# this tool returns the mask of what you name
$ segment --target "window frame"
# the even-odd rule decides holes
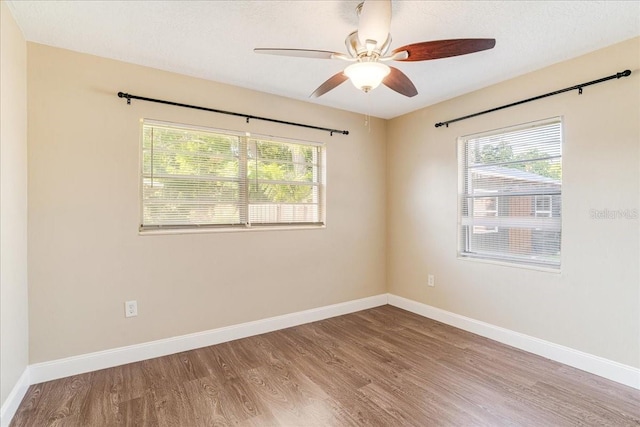
[[[138,234],[182,234],[212,232],[247,231],[318,229],[326,228],[326,143],[319,142],[217,128],[145,118],[140,121],[138,186],[139,184],[139,219]],[[238,206],[240,219],[245,218],[244,222],[224,224],[144,224],[144,211],[145,207],[144,192],[145,180],[144,155],[145,150],[144,132],[146,126],[166,127],[193,132],[203,132],[235,137],[239,139],[239,149],[238,158],[239,164],[238,179],[225,178],[221,180],[237,181],[239,187],[243,187],[238,196]],[[249,162],[256,160],[249,158],[249,141],[256,141],[273,142],[277,144],[291,144],[306,147],[312,147],[317,150],[316,158],[318,163],[313,164],[315,181],[309,185],[317,188],[317,199],[318,221],[308,222],[297,221],[281,222],[251,222],[249,211],[252,204],[249,186],[255,180],[248,178]],[[277,184],[287,184],[288,182],[278,181]],[[258,179],[256,175],[256,184]]]
[[[526,227],[537,232],[551,229],[558,234],[558,244],[557,259],[552,261],[533,254],[527,256],[513,255],[503,248],[499,251],[480,250],[472,248],[472,238],[473,234],[480,235],[506,230],[518,229],[517,220],[513,221],[512,215],[501,213],[501,206],[509,207],[508,197],[513,198],[519,196],[500,193],[496,198],[497,217],[501,217],[505,219],[496,218],[497,222],[485,221],[485,230],[479,233],[475,232],[478,225],[474,225],[474,215],[475,203],[470,201],[476,198],[491,197],[490,190],[485,189],[486,195],[469,192],[473,168],[469,164],[468,141],[489,137],[498,137],[504,134],[553,125],[559,126],[559,154],[541,159],[536,158],[524,160],[518,159],[486,164],[502,166],[544,160],[558,161],[562,170],[562,163],[564,139],[563,118],[559,116],[546,119],[458,137],[457,142],[458,173],[457,254],[457,259],[478,261],[501,265],[554,272],[560,272],[561,264],[561,246],[562,224],[561,204],[562,196],[562,176],[557,181],[558,189],[547,194],[529,194],[533,198],[531,217],[524,220],[530,223]],[[537,199],[542,196],[549,199],[549,211],[537,211]],[[531,224],[530,220],[541,220],[539,228]],[[468,199],[465,206],[464,198]],[[537,214],[544,213],[543,217]],[[500,249],[498,244],[495,249]]]

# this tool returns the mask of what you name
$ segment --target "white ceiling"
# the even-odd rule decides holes
[[[318,99],[310,99],[309,95],[323,82],[349,64],[342,61],[260,55],[253,53],[253,47],[303,48],[345,52],[344,39],[357,25],[356,7],[359,1],[87,1],[12,1],[7,2],[27,40],[207,79],[383,118],[390,118],[640,35],[640,1],[394,1],[391,27],[392,49],[415,42],[454,38],[495,38],[497,43],[494,49],[464,56],[429,61],[393,64],[411,78],[420,94],[408,99],[382,86],[365,95],[347,82]],[[154,97],[153,93],[137,93],[134,87],[125,90],[138,95]],[[213,101],[209,107],[225,108]]]

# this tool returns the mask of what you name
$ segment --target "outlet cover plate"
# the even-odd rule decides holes
[[[137,302],[138,301],[133,300],[131,301],[126,301],[125,304],[125,317],[133,317],[138,315]]]

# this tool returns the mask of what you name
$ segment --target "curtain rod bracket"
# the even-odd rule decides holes
[[[631,71],[627,69],[612,75],[588,82],[576,85],[537,96],[497,107],[487,110],[442,122],[435,123],[436,128],[443,126],[449,127],[449,124],[459,121],[464,120],[485,114],[537,100],[569,91],[577,89],[580,96],[583,92],[583,88],[587,86],[614,79],[619,79],[631,75]]]
[[[127,105],[130,105],[131,103],[131,96],[129,94],[121,92],[118,92],[118,97],[122,98],[126,98],[127,101]]]

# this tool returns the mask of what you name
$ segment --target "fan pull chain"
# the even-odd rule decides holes
[[[369,114],[365,114],[364,119],[365,117],[364,123],[364,127],[367,128],[369,134],[370,132],[371,134],[371,117]]]
[[[367,97],[367,111],[369,111],[365,114],[365,118],[364,125],[366,129],[367,127],[368,133],[371,133],[371,116],[369,113],[372,109],[372,102],[371,97]]]

